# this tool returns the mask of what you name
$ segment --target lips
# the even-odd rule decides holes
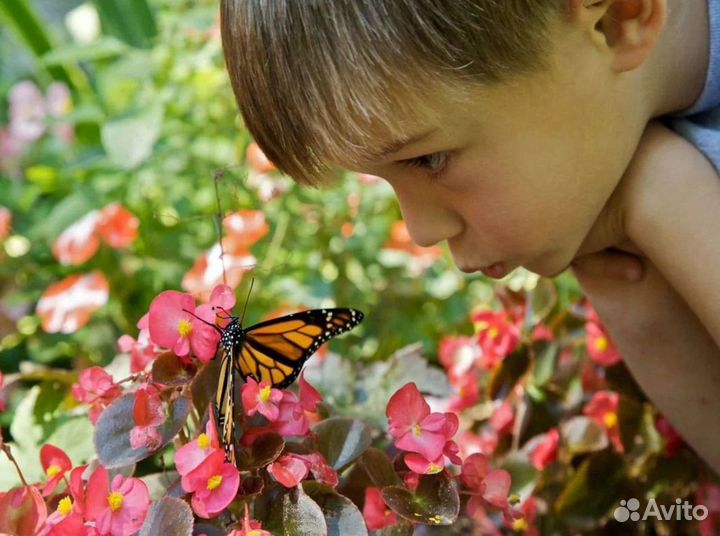
[[[493,264],[486,267],[480,269],[484,275],[494,278],[499,279],[507,275],[511,270],[504,262],[498,262]]]

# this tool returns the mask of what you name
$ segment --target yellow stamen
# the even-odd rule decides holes
[[[59,473],[61,472],[61,468],[56,465],[52,465],[47,468],[46,472],[47,478],[51,479]]]
[[[69,495],[59,501],[57,508],[57,512],[61,514],[62,516],[66,516],[72,511],[73,503]]]
[[[178,325],[178,330],[179,334],[183,337],[186,337],[191,333],[192,329],[192,324],[187,320],[185,319],[181,319]]]
[[[224,478],[220,475],[213,475],[207,482],[207,489],[209,490],[213,490],[220,486]]]
[[[211,443],[210,439],[208,435],[204,433],[202,433],[198,436],[197,440],[198,442],[198,446],[203,449],[207,449],[210,445]]]
[[[265,386],[260,392],[259,398],[262,402],[266,402],[270,399],[271,393],[271,387],[269,386]]]
[[[428,467],[426,472],[428,473],[426,474],[434,474],[438,473],[443,470],[443,466],[441,466],[431,463]]]
[[[499,331],[497,327],[493,326],[488,331],[488,336],[493,339],[494,339],[499,335]]]
[[[112,492],[107,496],[107,501],[112,511],[114,512],[118,510],[122,507],[124,501],[124,497],[121,493],[117,492]]]
[[[604,351],[608,349],[609,343],[607,338],[600,336],[595,342],[595,348],[599,351]]]
[[[413,433],[418,437],[420,437],[422,434],[422,429],[420,425],[419,424],[415,424],[412,429]]]
[[[524,532],[528,530],[529,526],[526,520],[521,518],[522,519],[516,519],[512,524],[512,530],[516,532]]]
[[[618,421],[618,417],[616,413],[614,412],[607,412],[603,417],[603,421],[605,425],[608,429],[613,427],[617,425]]]

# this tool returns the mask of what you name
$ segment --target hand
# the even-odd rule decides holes
[[[628,237],[628,222],[643,206],[647,207],[663,188],[658,185],[664,180],[677,182],[681,178],[672,173],[667,173],[669,154],[676,160],[678,147],[677,141],[678,135],[660,123],[654,121],[649,123],[623,176],[577,253],[575,260],[570,264],[581,283],[588,278],[597,277],[635,282],[641,280],[643,276],[645,263],[643,254]]]

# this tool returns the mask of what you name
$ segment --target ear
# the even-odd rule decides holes
[[[656,44],[666,22],[667,10],[667,0],[568,0],[569,14],[573,21],[580,24],[590,33],[593,43],[607,50],[612,56],[611,66],[616,73],[630,71],[640,66],[650,54]]]

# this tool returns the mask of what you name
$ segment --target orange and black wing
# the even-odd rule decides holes
[[[364,314],[358,310],[346,308],[330,308],[309,310],[296,313],[262,322],[244,330],[241,344],[235,355],[236,365],[244,378],[252,377],[258,382],[269,381],[273,387],[284,388],[291,384],[299,374],[306,360],[325,342],[334,337],[352,329],[362,321]]]

